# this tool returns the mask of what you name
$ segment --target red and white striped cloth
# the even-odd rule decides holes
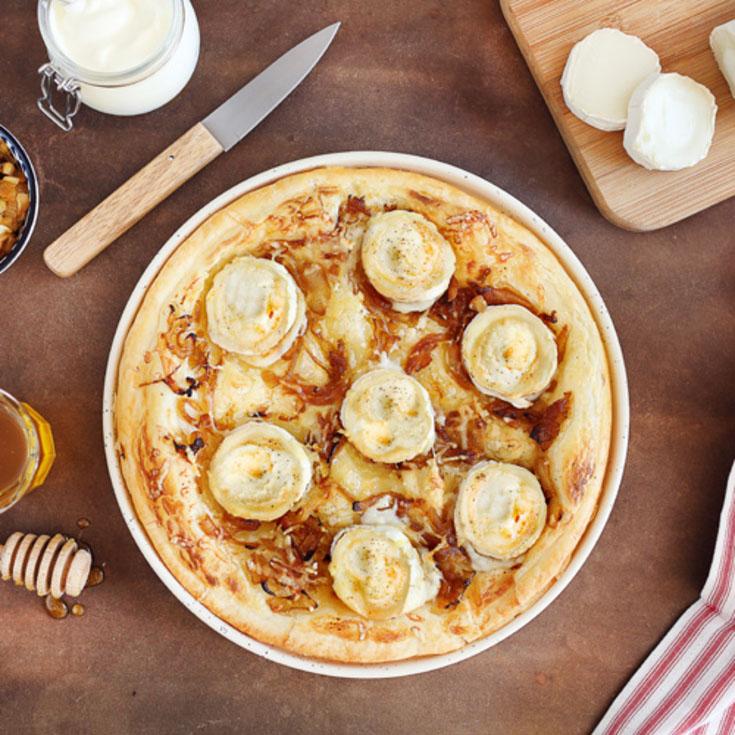
[[[689,608],[650,655],[613,703],[592,735],[735,735],[735,463],[729,477],[712,566],[699,600]]]

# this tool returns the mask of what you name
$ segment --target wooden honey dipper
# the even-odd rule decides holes
[[[0,575],[3,580],[13,579],[16,585],[24,585],[30,591],[36,590],[39,596],[44,597],[49,594],[55,598],[61,598],[64,594],[74,597],[79,596],[86,586],[90,573],[92,562],[91,553],[86,549],[80,549],[76,541],[61,534],[57,534],[52,537],[47,535],[24,534],[18,531],[9,537],[4,546],[0,546]]]

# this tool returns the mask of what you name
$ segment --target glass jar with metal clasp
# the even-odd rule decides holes
[[[164,105],[180,93],[191,77],[198,61],[200,40],[198,22],[190,0],[157,0],[156,4],[170,17],[170,25],[161,29],[160,38],[156,37],[154,46],[144,58],[131,58],[128,66],[125,52],[128,35],[114,39],[115,32],[123,33],[124,29],[111,20],[121,18],[130,23],[135,23],[135,13],[149,10],[141,0],[38,0],[38,23],[50,60],[39,68],[42,94],[38,101],[39,109],[66,132],[72,128],[72,119],[83,104],[101,112],[116,115],[135,115],[148,112]],[[84,57],[90,39],[84,37],[85,31],[94,36],[93,42],[100,46],[109,37],[111,43],[116,43],[117,56],[115,65],[98,64],[94,69]],[[110,20],[105,22],[103,34],[91,34],[100,22],[99,12],[110,12]],[[71,23],[76,19],[64,17],[76,13],[80,18],[73,31],[66,34],[60,19]]]

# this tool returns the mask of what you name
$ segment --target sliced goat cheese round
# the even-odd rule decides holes
[[[630,100],[627,125],[623,143],[625,149],[633,160],[648,169],[669,171],[682,169],[696,164],[707,155],[713,138],[717,106],[714,97],[707,88],[688,77],[675,73],[659,74],[655,73],[646,78],[635,90]]]
[[[458,542],[469,551],[475,568],[485,565],[475,555],[497,560],[507,560],[517,557],[529,549],[538,539],[545,525],[547,514],[547,507],[544,494],[537,477],[525,468],[512,464],[486,460],[473,466],[461,485],[455,508],[454,519]]]
[[[218,272],[206,297],[206,310],[209,335],[213,342],[228,351],[239,354],[250,364],[257,367],[264,367],[273,364],[289,349],[307,324],[304,296],[287,269],[275,261],[247,256],[234,259]]]
[[[719,67],[729,86],[732,95],[735,99],[735,19],[715,27],[711,33],[709,40],[711,48]]]
[[[406,461],[426,452],[432,447],[435,438],[434,413],[429,393],[416,379],[399,370],[388,368],[376,368],[362,375],[355,381],[347,392],[341,408],[340,416],[345,435],[359,451],[376,462],[393,463]]]
[[[267,521],[275,520],[287,512],[308,490],[312,477],[312,464],[306,449],[290,433],[278,426],[259,421],[249,421],[227,435],[213,455],[208,473],[209,487],[215,499],[230,514],[240,518]]]
[[[517,408],[529,408],[549,384],[558,367],[558,352],[554,335],[542,320],[524,307],[512,304],[490,306],[475,317],[466,328],[461,343],[462,360],[472,381],[481,392],[508,402]]]
[[[391,525],[360,525],[349,527],[339,532],[332,543],[329,570],[332,576],[334,592],[349,608],[369,619],[385,619],[413,611],[435,597],[440,588],[441,574],[428,555],[417,550],[402,531]]]
[[[379,293],[391,301],[395,310],[403,313],[427,310],[446,291],[455,268],[456,258],[453,249],[434,224],[419,213],[402,210],[395,210],[376,215],[371,220],[362,244],[361,259],[364,270],[370,282]]]
[[[625,128],[628,112],[628,104],[633,91],[644,78],[661,69],[658,55],[637,37],[613,28],[602,28],[591,33],[575,45],[569,55],[561,80],[564,99],[569,109],[584,122],[604,131],[621,130]]]

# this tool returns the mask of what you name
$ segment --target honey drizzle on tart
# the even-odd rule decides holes
[[[521,409],[477,390],[460,358],[460,342],[466,325],[487,306],[516,303],[540,318],[553,333],[562,365],[571,331],[557,311],[543,312],[530,298],[504,282],[504,265],[511,257],[490,214],[471,208],[441,218],[432,211],[448,203],[413,189],[407,200],[374,202],[353,193],[343,197],[339,187],[319,186],[306,194],[285,200],[258,225],[259,236],[244,250],[230,247],[227,257],[210,262],[206,273],[168,304],[155,345],[143,357],[146,378],[136,383],[137,389],[156,389],[169,396],[160,401],[173,407],[166,422],[163,445],[153,444],[146,430],[120,444],[121,460],[135,462],[143,474],[152,514],[187,568],[203,577],[211,588],[223,587],[234,594],[251,584],[274,614],[290,617],[337,606],[329,571],[331,543],[339,531],[357,523],[369,508],[389,506],[414,546],[426,549],[442,576],[437,596],[409,618],[448,614],[470,594],[472,604],[489,604],[507,593],[525,554],[488,572],[477,572],[464,548],[458,545],[453,519],[459,483],[473,465],[485,459],[510,461],[536,473],[549,503],[548,526],[556,527],[570,510],[568,501],[561,497],[547,455],[574,408],[575,390],[558,391],[555,378],[529,408]],[[208,337],[204,301],[215,274],[242,254],[275,261],[286,269],[306,299],[306,328],[276,363],[258,369],[218,347]],[[224,435],[252,418],[285,428],[313,454],[313,480],[305,496],[274,522],[234,518],[213,500],[207,481],[207,468]],[[457,268],[446,292],[425,312],[398,313],[368,280],[359,259],[359,237],[373,215],[401,208],[426,216],[458,253]],[[385,466],[360,455],[344,437],[339,414],[347,390],[359,376],[387,361],[417,379],[431,396],[437,414],[433,449],[408,461]],[[203,558],[210,553],[237,559],[243,574],[214,574]],[[595,471],[596,456],[590,454],[575,465],[579,503]],[[205,511],[195,527],[179,521],[183,501],[197,495]],[[489,262],[478,262],[463,251],[465,239],[481,232]],[[357,626],[357,640],[392,641],[384,626]],[[458,641],[474,636],[461,617],[451,628]],[[175,461],[191,468],[177,472],[176,491],[166,481]],[[340,637],[352,639],[356,629],[338,627]],[[237,223],[248,234],[256,225],[244,220]],[[355,473],[362,477],[360,487],[349,484]]]

